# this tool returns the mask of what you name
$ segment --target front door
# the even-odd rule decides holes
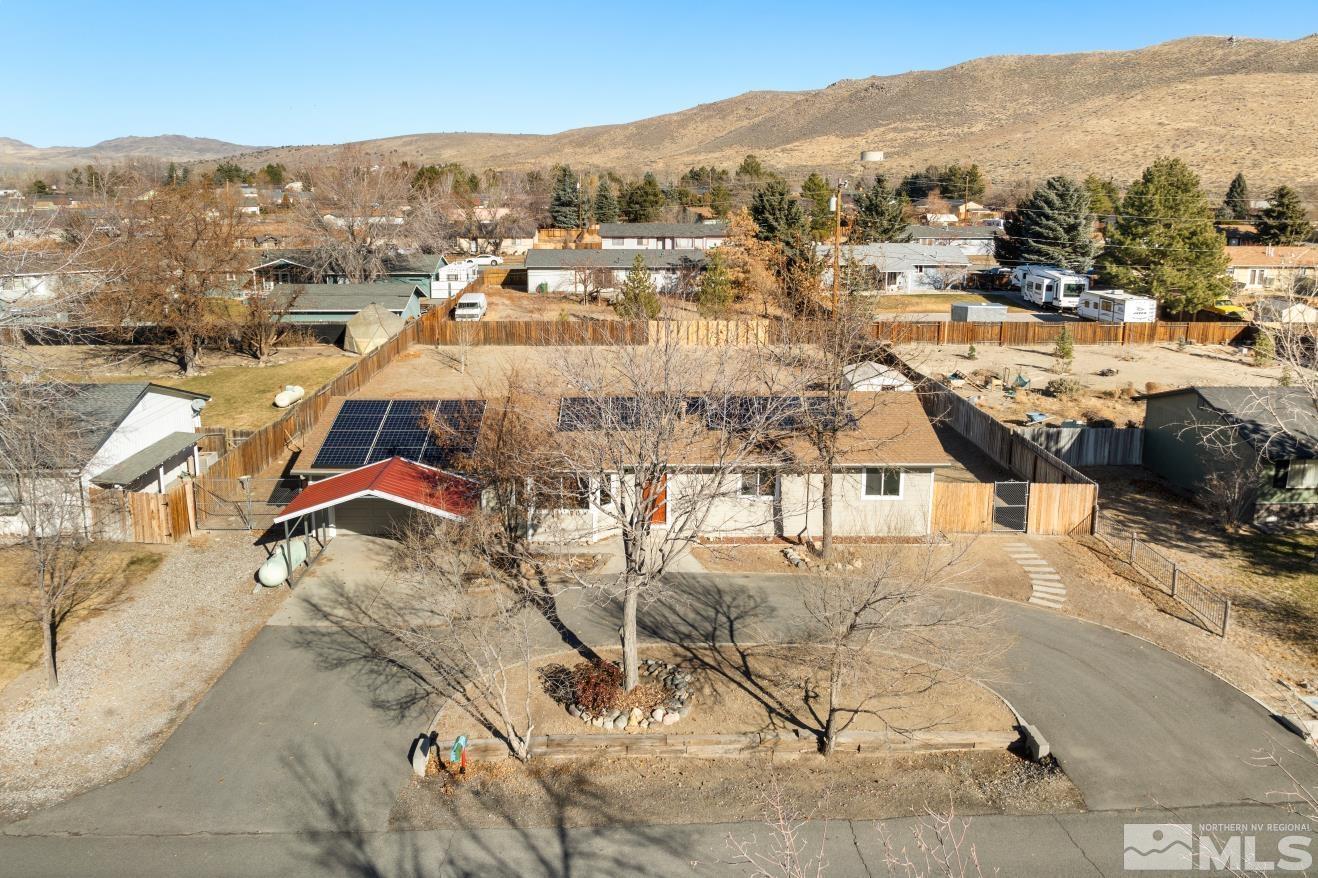
[[[667,525],[667,477],[665,473],[657,481],[646,484],[643,488],[642,500],[650,510],[650,524],[655,525]]]

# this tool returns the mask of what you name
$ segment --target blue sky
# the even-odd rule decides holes
[[[1212,34],[1294,39],[1318,30],[1316,0],[1270,0],[1265,8],[1238,0],[1106,0],[1082,4],[1073,0],[759,3],[684,2],[587,4],[509,0],[500,3],[344,2],[196,2],[0,0],[0,21],[5,24],[7,82],[0,95],[0,134],[38,145],[86,145],[115,136],[178,133],[257,145],[335,142],[432,131],[554,132],[568,128],[633,120],[753,90],[817,88],[840,79],[943,67],[982,55],[1134,48],[1187,35]]]

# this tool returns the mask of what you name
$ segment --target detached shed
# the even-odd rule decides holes
[[[402,331],[405,325],[405,319],[376,302],[363,308],[349,320],[345,328],[343,346],[346,351],[363,355],[377,348]]]

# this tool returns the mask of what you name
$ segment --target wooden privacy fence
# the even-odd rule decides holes
[[[1055,343],[1064,328],[1068,328],[1076,345],[1141,345],[1184,341],[1199,344],[1244,344],[1252,337],[1252,324],[1232,322],[1162,322],[1143,324],[1106,324],[1077,321],[1046,323],[1027,321],[984,323],[940,321],[881,321],[874,323],[874,339],[895,344],[989,344],[1003,346],[1027,346]]]
[[[1040,426],[1018,428],[1018,432],[1072,466],[1133,466],[1142,464],[1143,428],[1054,427]]]
[[[145,543],[167,543],[186,538],[196,531],[194,488],[191,479],[180,479],[164,494],[125,491],[121,489],[102,489],[94,486],[89,488],[88,499],[91,511],[93,533],[99,539]]]
[[[932,527],[934,531],[948,533],[985,533],[992,530],[994,491],[994,484],[986,482],[946,482],[934,481]]]

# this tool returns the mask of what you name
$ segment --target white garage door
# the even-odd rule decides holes
[[[376,498],[363,498],[346,502],[335,507],[335,525],[339,532],[378,536],[392,536],[399,529],[405,526],[414,511],[405,506]]]

